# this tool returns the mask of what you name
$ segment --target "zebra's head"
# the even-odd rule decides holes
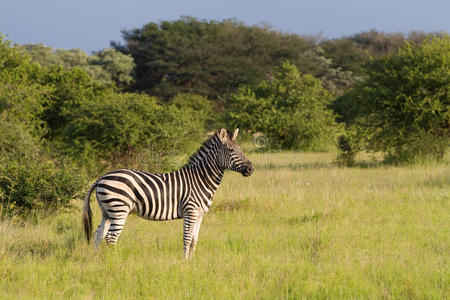
[[[240,129],[236,129],[233,133],[225,129],[221,129],[218,136],[222,144],[221,150],[221,154],[219,157],[219,162],[223,168],[235,171],[240,173],[244,176],[249,176],[253,173],[254,169],[251,162],[247,158],[243,153],[240,147],[235,143],[239,130]]]

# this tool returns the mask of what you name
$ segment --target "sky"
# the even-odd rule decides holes
[[[304,35],[320,35],[324,38],[336,38],[374,29],[386,32],[398,32],[407,33],[413,30],[446,32],[450,33],[450,0],[311,0],[307,1],[299,0],[218,0],[162,0],[158,1],[148,0],[29,0],[0,0],[0,32],[10,40],[17,44],[40,43],[56,48],[80,48],[88,52],[99,50],[110,46],[110,41],[121,41],[121,30],[139,28],[150,22],[168,21],[176,20],[183,16],[191,16],[199,19],[218,20],[233,18],[250,25],[268,23],[276,30]]]

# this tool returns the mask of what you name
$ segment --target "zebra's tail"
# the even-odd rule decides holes
[[[92,192],[96,186],[98,182],[98,179],[90,188],[85,197],[83,212],[83,224],[85,236],[88,243],[90,243],[91,238],[92,234],[92,211],[90,205],[90,197]]]

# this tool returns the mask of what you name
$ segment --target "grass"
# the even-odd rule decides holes
[[[216,195],[211,212],[204,217],[195,260],[187,261],[182,260],[182,221],[150,222],[130,215],[117,247],[108,248],[104,243],[97,253],[84,242],[81,229],[81,201],[77,205],[78,209],[26,223],[19,220],[4,220],[0,225],[0,299],[59,298],[92,299],[106,298],[121,299],[133,298],[206,299],[263,299],[336,298],[401,299],[406,298],[429,299],[445,299],[450,297],[450,166],[450,162],[402,167],[383,167],[338,168],[332,162],[336,156],[332,153],[255,153],[249,156],[256,168],[255,174],[248,178],[228,172]],[[99,210],[94,208],[95,223],[99,222]]]

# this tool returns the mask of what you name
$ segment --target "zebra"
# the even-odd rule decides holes
[[[183,242],[184,258],[190,258],[194,256],[203,215],[207,213],[211,206],[213,196],[221,182],[226,168],[240,173],[246,177],[251,175],[254,170],[252,163],[246,157],[236,142],[239,129],[232,132],[225,129],[221,129],[204,142],[202,146],[190,158],[187,164],[179,170],[168,173],[152,173],[130,169],[120,169],[112,171],[97,180],[89,189],[84,199],[83,217],[84,231],[88,243],[90,243],[92,232],[92,212],[90,206],[90,195],[96,187],[96,196],[102,215],[102,219],[94,234],[94,247],[96,251],[101,241],[106,238],[107,244],[116,244],[129,214],[134,213],[145,219],[158,221],[179,219],[183,217]]]

